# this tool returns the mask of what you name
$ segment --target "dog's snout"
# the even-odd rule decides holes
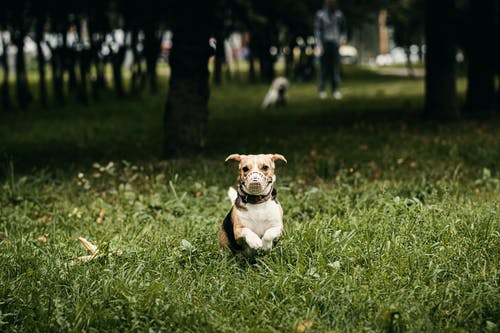
[[[266,176],[264,176],[264,175],[258,172],[254,172],[256,171],[253,172],[248,175],[248,178],[253,181],[259,181]]]

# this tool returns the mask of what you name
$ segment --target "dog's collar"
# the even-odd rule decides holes
[[[246,193],[243,189],[241,185],[239,185],[237,190],[238,196],[236,202],[237,207],[240,208],[246,209],[246,207],[242,206],[241,203],[259,204],[267,201],[271,199],[276,200],[277,195],[277,191],[273,186],[271,190],[270,190],[268,194],[262,195],[253,195]]]

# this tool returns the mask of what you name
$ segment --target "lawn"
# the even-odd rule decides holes
[[[204,156],[184,156],[165,161],[158,158],[162,140],[161,120],[165,95],[106,100],[89,108],[72,104],[52,110],[29,109],[0,117],[0,331],[12,332],[83,331],[276,332],[498,332],[500,328],[499,276],[500,272],[499,167],[500,157],[499,118],[439,124],[421,121],[418,114],[422,106],[423,84],[422,80],[380,76],[348,67],[343,88],[344,100],[318,100],[314,83],[292,83],[289,103],[285,108],[263,112],[257,109],[267,86],[239,84],[212,87],[209,150]],[[236,166],[222,162],[229,153],[274,152],[287,156],[288,164],[277,165],[277,191],[284,210],[285,233],[271,253],[262,254],[254,264],[217,249],[217,229],[230,207],[225,190],[236,182]],[[92,260],[82,263],[74,260],[89,253],[76,238],[82,236],[100,249]]]

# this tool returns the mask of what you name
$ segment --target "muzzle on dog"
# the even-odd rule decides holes
[[[242,178],[240,182],[244,189],[248,194],[256,195],[263,194],[262,192],[268,187],[268,185],[274,183],[274,176],[270,177],[266,177],[262,172],[254,171]]]

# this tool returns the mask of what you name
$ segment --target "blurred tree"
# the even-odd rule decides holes
[[[35,29],[34,40],[36,44],[37,48],[37,62],[39,77],[39,97],[41,106],[45,109],[48,105],[48,102],[46,82],[46,63],[44,54],[43,50],[44,38],[45,29],[47,21],[47,14],[43,7],[38,5],[42,4],[39,2],[33,4],[33,8],[32,9],[35,22]]]
[[[142,2],[132,1],[130,2],[124,2],[118,9],[123,15],[124,23],[123,27],[127,34],[125,50],[130,52],[132,56],[132,62],[130,66],[131,71],[130,88],[130,95],[136,95],[144,87],[145,81],[145,77],[142,66],[142,50],[139,49],[141,34],[147,13],[151,8]]]
[[[423,42],[424,26],[424,0],[398,0],[388,4],[389,16],[389,24],[393,26],[394,30],[394,37],[396,44],[404,48],[405,50],[407,61],[406,63],[409,76],[414,76],[414,73],[410,57],[410,46],[413,44],[419,45]]]
[[[31,22],[28,17],[29,7],[29,1],[17,1],[12,7],[12,18],[11,25],[13,28],[11,35],[13,36],[12,40],[17,49],[15,61],[16,83],[17,103],[23,109],[27,108],[31,102],[33,98],[29,88],[27,79],[26,62],[24,54],[25,39],[29,30]]]
[[[262,81],[269,82],[275,77],[274,66],[275,59],[270,52],[271,46],[276,45],[278,37],[277,20],[279,20],[277,5],[277,0],[265,1],[267,0],[256,0],[251,2],[251,8],[246,19],[250,36],[249,48],[251,53],[250,61],[258,60],[260,72],[260,77]]]
[[[163,156],[171,156],[177,153],[187,151],[203,151],[207,146],[209,82],[208,59],[210,55],[210,50],[208,42],[214,25],[215,10],[214,1],[206,1],[196,2],[196,6],[190,2],[185,1],[172,4],[175,14],[172,18],[173,44],[170,60],[171,72],[168,97],[164,115],[164,127],[165,131]]]
[[[51,62],[52,86],[56,103],[60,105],[64,104],[64,73],[65,69],[64,62],[65,53],[63,44],[65,39],[63,37],[67,34],[68,25],[67,21],[68,9],[62,6],[58,6],[55,0],[48,0],[47,7],[49,10],[49,16],[50,28],[49,28],[53,35],[52,41],[48,43],[51,53]]]
[[[443,0],[439,1],[425,0],[426,28],[426,60],[425,97],[425,109],[424,114],[426,118],[441,120],[450,120],[459,118],[459,110],[457,105],[455,65],[456,47],[456,38],[455,34],[456,22],[455,0]]]
[[[94,67],[94,73],[90,76],[92,95],[95,100],[99,99],[102,91],[107,88],[105,72],[105,60],[102,52],[106,34],[110,31],[110,24],[107,16],[109,4],[109,1],[97,0],[91,0],[86,2],[85,10],[87,18],[87,26],[90,44],[90,61]]]
[[[10,46],[10,42],[9,42],[3,32],[6,31],[8,26],[8,17],[7,8],[3,2],[0,6],[0,44],[1,48],[0,57],[0,65],[2,69],[3,75],[1,86],[1,91],[0,93],[2,110],[5,112],[11,109],[10,95],[9,82],[9,77],[10,71],[8,61],[8,55]]]
[[[496,31],[495,24],[498,24],[498,9],[499,1],[493,0],[486,0],[482,1],[469,1],[464,18],[464,32],[465,36],[464,41],[466,59],[468,64],[467,77],[467,91],[464,111],[468,113],[491,112],[495,110],[495,73],[498,62],[498,48],[500,37]]]
[[[215,16],[216,15],[214,30],[214,37],[216,41],[216,47],[215,54],[213,75],[215,84],[219,86],[222,82],[222,69],[223,65],[226,61],[225,52],[225,39],[228,38],[231,31],[234,27],[232,23],[232,7],[229,0],[216,0]]]
[[[500,112],[500,56],[500,43],[498,42],[494,44],[494,48],[495,66],[495,70],[497,82],[498,82],[496,90],[496,110],[499,114]],[[495,12],[494,14],[495,20],[494,35],[497,36],[497,42],[500,37],[500,0],[496,0]]]

